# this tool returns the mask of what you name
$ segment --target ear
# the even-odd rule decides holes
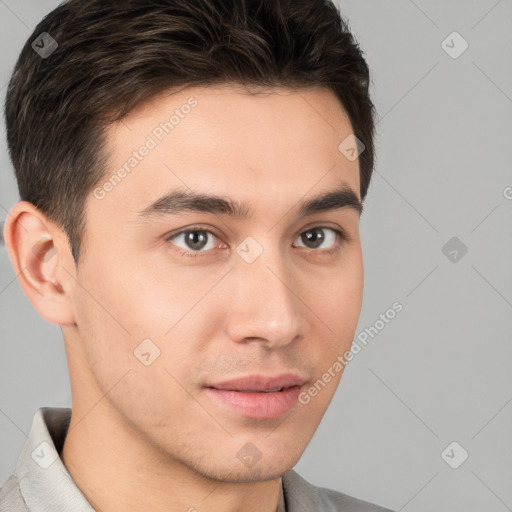
[[[25,293],[42,318],[51,323],[59,325],[75,324],[75,320],[72,305],[71,297],[76,269],[67,237],[61,229],[32,204],[26,201],[20,201],[12,208],[7,217],[4,229],[4,237],[9,256],[20,284]]]

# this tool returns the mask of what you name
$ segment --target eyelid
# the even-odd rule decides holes
[[[177,236],[181,234],[191,232],[198,231],[207,232],[212,234],[219,238],[219,237],[213,229],[209,227],[192,225],[188,227],[179,229],[178,231],[172,232],[168,234],[164,237],[168,240]]]
[[[307,231],[318,228],[330,229],[337,233],[338,236],[347,242],[352,240],[352,238],[349,234],[347,229],[344,228],[337,224],[331,225],[324,223],[320,222],[316,222],[306,226],[300,230],[299,235]]]

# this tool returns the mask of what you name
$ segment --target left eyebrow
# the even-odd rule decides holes
[[[150,205],[139,212],[138,216],[143,219],[150,217],[165,215],[178,215],[186,211],[201,212],[224,215],[236,218],[245,219],[252,217],[251,209],[244,203],[240,203],[230,198],[214,195],[201,194],[187,190],[176,190],[162,196]],[[348,185],[344,184],[342,187],[326,192],[303,201],[298,208],[298,217],[302,218],[316,213],[337,210],[344,208],[350,208],[356,210],[360,216],[364,208],[357,195]]]
[[[342,208],[350,208],[356,210],[360,216],[363,210],[363,205],[356,194],[347,184],[342,187],[314,197],[302,203],[298,212],[299,219],[315,213],[341,209]]]

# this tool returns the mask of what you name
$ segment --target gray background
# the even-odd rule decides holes
[[[325,418],[295,469],[308,480],[401,511],[474,511],[497,512],[512,510],[512,371],[512,285],[512,199],[512,148],[512,0],[450,1],[395,0],[391,1],[341,1],[342,10],[368,59],[373,77],[373,96],[378,112],[377,165],[361,222],[365,265],[365,296],[357,333],[372,325],[397,300],[404,309],[372,339],[350,363]],[[0,434],[0,485],[9,477],[29,431],[35,410],[42,406],[71,406],[71,399],[64,348],[59,327],[41,320],[20,288],[4,247],[0,247]],[[2,61],[0,71],[1,97],[5,97],[6,85],[19,51],[38,21],[58,3],[54,1],[0,0]],[[3,136],[0,151],[0,219],[4,219],[18,196]],[[440,454],[454,440],[470,454],[458,469],[450,468]],[[451,57],[462,49],[462,40],[455,36],[443,41],[456,30],[470,46],[458,58]],[[453,247],[441,248],[453,237],[458,237],[457,261],[453,261]],[[448,452],[452,463],[459,460],[461,448]],[[461,257],[460,244],[467,246],[468,253]]]

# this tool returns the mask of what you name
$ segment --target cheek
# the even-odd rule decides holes
[[[160,302],[151,287],[138,288],[136,280],[132,280],[121,289],[121,281],[116,288],[112,274],[109,282],[107,276],[102,280],[96,275],[92,281],[82,281],[83,286],[77,292],[75,298],[78,329],[86,361],[74,361],[87,368],[102,396],[108,396],[108,401],[127,418],[132,419],[136,425],[156,426],[165,424],[167,418],[176,417],[178,410],[183,416],[189,397],[180,383],[185,381],[182,368],[190,365],[191,355],[187,344],[178,342],[184,337],[179,329],[180,324],[166,336],[165,335],[189,308],[184,304],[174,310],[168,298],[173,295],[168,292],[166,301]]]
[[[107,389],[121,377],[126,371],[130,370],[129,381],[136,379],[140,372],[144,372],[141,376],[144,383],[139,392],[149,392],[151,388],[163,389],[173,383],[171,376],[165,372],[166,368],[181,381],[183,369],[190,365],[197,357],[201,345],[190,341],[204,338],[201,334],[206,322],[197,322],[198,312],[203,312],[208,300],[201,300],[215,283],[216,276],[201,279],[191,273],[172,271],[160,271],[153,261],[126,263],[121,257],[118,265],[106,255],[98,255],[79,279],[82,285],[77,287],[75,301],[77,312],[77,323],[90,369],[103,390]],[[199,318],[207,318],[202,313]]]
[[[146,287],[141,287],[137,280],[143,269],[122,268],[122,258],[115,259],[112,255],[99,249],[86,261],[78,276],[79,284],[76,288],[73,299],[75,307],[78,332],[86,355],[90,370],[102,388],[109,387],[127,371],[140,363],[133,351],[144,339],[157,337],[161,330],[155,323],[152,314],[151,290]]]
[[[310,287],[310,290],[317,290],[315,294],[310,294],[309,303],[314,314],[312,318],[314,334],[312,338],[316,339],[315,353],[310,355],[310,360],[315,361],[314,368],[314,382],[320,381],[311,393],[315,398],[314,402],[321,408],[327,407],[339,383],[345,367],[338,362],[351,347],[355,334],[360,315],[363,293],[363,265],[360,251],[355,250],[350,260],[347,258],[336,272],[331,272],[328,277],[322,281],[323,286]]]
[[[158,267],[153,261],[119,256],[117,250],[97,254],[88,264],[88,271],[84,272],[81,280],[85,293],[85,297],[80,297],[80,303],[88,310],[88,314],[94,314],[97,327],[101,332],[109,329],[118,330],[114,340],[120,338],[129,338],[129,346],[146,338],[161,338],[176,324],[186,311],[188,303],[195,297],[193,286],[185,286],[175,272],[166,272]]]
[[[104,391],[114,384],[133,364],[130,357],[131,352],[130,347],[132,340],[130,328],[126,323],[119,310],[107,291],[107,287],[102,291],[93,287],[93,283],[85,281],[75,295],[74,300],[76,315],[76,323],[81,346],[86,359],[89,372],[94,375],[97,382]]]
[[[350,343],[358,322],[362,304],[363,290],[363,269],[362,260],[359,256],[360,251],[355,251],[353,257],[342,262],[339,268],[327,274],[313,285],[310,280],[310,290],[317,290],[309,294],[312,308],[323,321],[330,335],[340,342]]]

